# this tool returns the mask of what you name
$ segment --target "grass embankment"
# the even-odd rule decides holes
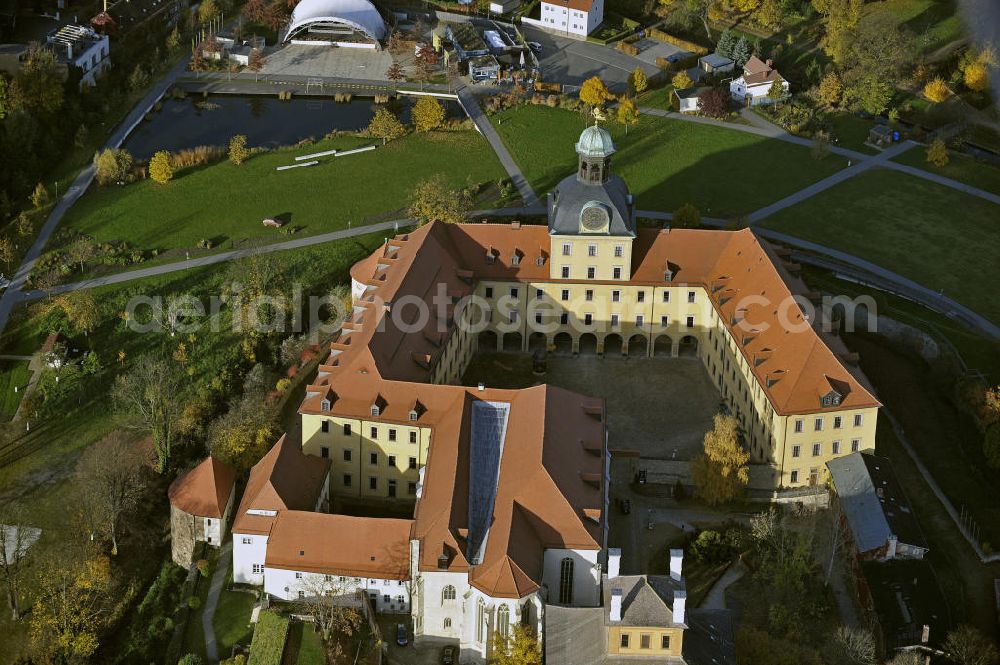
[[[611,132],[617,148],[612,168],[628,183],[640,209],[673,211],[688,201],[697,206],[705,216],[728,217],[746,214],[784,197],[835,172],[846,164],[843,159],[829,157],[821,161],[813,160],[807,148],[734,130],[645,115],[627,133],[622,125],[612,121],[602,125]],[[589,117],[565,110],[538,106],[521,106],[502,112],[492,118],[505,143],[532,186],[540,194],[551,190],[565,177],[575,172],[577,160],[573,147],[583,128],[592,122]]]
[[[266,610],[260,613],[254,633],[247,665],[280,665],[289,628],[289,619],[272,611]]]
[[[1000,279],[1000,227],[995,223],[1000,207],[970,195],[905,174],[874,168],[862,177],[853,178],[772,216],[761,222],[765,227],[851,253],[909,278],[933,290],[940,290],[993,321],[1000,322],[1000,306],[990,287]]]
[[[452,187],[493,183],[507,177],[486,142],[476,132],[463,130],[412,134],[371,151],[342,157],[321,157],[317,166],[278,172],[276,167],[295,163],[292,157],[334,149],[345,150],[373,144],[371,139],[347,136],[323,140],[307,146],[281,149],[256,155],[238,167],[226,161],[179,171],[166,186],[147,179],[122,187],[94,188],[69,211],[62,227],[93,237],[98,242],[124,242],[144,251],[194,250],[201,240],[210,240],[212,247],[228,249],[250,239],[269,239],[275,242],[290,239],[277,230],[262,226],[262,218],[279,217],[299,235],[310,235],[358,226],[369,221],[404,217],[410,191],[417,183],[435,173],[443,173]]]
[[[16,412],[27,385],[31,377],[31,373],[28,368],[29,362],[25,360],[0,360],[0,417],[5,421],[10,420]]]
[[[40,559],[63,548],[66,540],[76,536],[73,520],[67,519],[67,508],[77,501],[71,481],[80,452],[116,426],[109,390],[116,376],[144,355],[170,359],[181,340],[162,330],[144,333],[131,332],[120,317],[133,295],[163,296],[165,304],[180,294],[191,294],[203,302],[220,293],[229,267],[220,265],[179,272],[96,290],[100,322],[87,338],[73,333],[59,310],[40,303],[16,310],[0,339],[0,354],[31,354],[52,330],[60,330],[69,336],[69,346],[97,352],[103,369],[62,400],[60,408],[33,423],[29,433],[21,427],[16,438],[0,450],[0,497],[20,504],[27,512],[28,523],[43,530],[31,553]],[[195,333],[195,342],[185,338],[192,393],[198,389],[227,398],[238,395],[242,374],[248,363],[239,350],[239,335],[231,330],[228,312],[224,307],[220,331],[212,332],[207,325]],[[286,284],[301,283],[304,295],[326,293],[336,284],[348,282],[348,267],[374,249],[384,238],[381,233],[294,251],[280,252],[270,255],[283,269]],[[157,566],[163,548],[162,531],[167,526],[166,501],[149,505],[150,515],[142,527],[156,533],[148,539],[159,548],[152,557],[140,557],[126,545],[116,561],[133,568]],[[10,623],[9,613],[0,613],[0,661],[12,662],[25,651],[27,622]],[[220,649],[239,641],[246,624],[237,626],[235,617],[232,631],[217,627]],[[225,591],[219,606],[246,604],[251,597],[247,593],[229,597]],[[194,451],[178,448],[175,455],[200,456],[203,448]],[[141,589],[149,580],[139,576],[137,583]],[[161,492],[156,488],[156,496],[165,496],[167,478]],[[32,581],[24,587],[30,602]],[[223,612],[223,616],[237,617],[243,612]],[[119,351],[124,352],[124,363],[118,361]]]

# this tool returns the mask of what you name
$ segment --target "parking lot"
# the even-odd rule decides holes
[[[581,355],[576,358],[548,355],[546,375],[538,377],[532,373],[532,356],[526,353],[480,353],[473,360],[463,379],[466,385],[477,385],[480,380],[490,387],[517,388],[546,383],[606,399],[610,448],[637,450],[642,458],[669,460],[688,460],[701,452],[704,434],[712,428],[712,420],[719,407],[720,396],[700,361],[695,358],[599,358],[595,355]]]
[[[578,86],[591,76],[598,76],[614,91],[621,92],[626,89],[629,74],[639,65],[649,77],[661,72],[655,64],[655,56],[648,62],[641,58],[635,58],[609,47],[576,39],[561,37],[531,26],[523,25],[523,32],[526,40],[538,42],[542,47],[539,57],[543,80]]]

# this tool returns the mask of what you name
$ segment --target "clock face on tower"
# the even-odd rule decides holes
[[[581,210],[580,217],[581,229],[586,232],[598,232],[605,231],[608,227],[610,220],[610,216],[607,209],[603,204],[596,202],[592,202],[585,205]]]

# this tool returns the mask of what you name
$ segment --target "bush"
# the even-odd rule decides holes
[[[177,665],[203,665],[204,661],[199,655],[193,653],[189,653],[184,656],[180,658]]]
[[[184,149],[176,153],[171,153],[171,163],[175,171],[184,168],[195,166],[212,164],[220,160],[224,157],[225,153],[224,149],[218,146],[197,146],[192,148]]]
[[[720,564],[732,558],[733,551],[729,542],[719,531],[709,530],[701,531],[690,547],[690,553],[696,560],[708,564]]]
[[[287,378],[282,378],[277,382],[276,386],[276,390],[281,393],[287,392],[291,385],[291,381]]]
[[[697,228],[700,224],[700,213],[697,207],[690,203],[685,203],[674,212],[671,225],[680,228]]]
[[[950,161],[945,143],[941,138],[936,138],[929,146],[927,150],[927,161],[940,168],[946,166]]]
[[[680,71],[672,78],[671,85],[678,90],[684,90],[690,88],[693,84],[693,82],[686,71]]]
[[[537,92],[561,93],[562,87],[560,83],[545,83],[537,80],[534,84],[534,90]]]
[[[187,604],[188,608],[192,610],[198,610],[201,606],[201,599],[197,596],[190,596],[187,600]]]
[[[702,92],[698,99],[699,110],[711,117],[718,118],[723,118],[728,115],[731,100],[728,91],[722,88],[712,88]]]
[[[196,568],[201,576],[207,578],[210,573],[210,567],[209,562],[205,559],[199,559],[196,564]]]
[[[149,174],[152,179],[158,183],[165,184],[169,182],[173,176],[173,168],[171,164],[171,157],[169,151],[161,150],[154,154],[149,163]]]
[[[628,43],[624,41],[619,41],[616,46],[617,50],[621,51],[629,55],[634,56],[638,55],[639,49],[633,45]]]
[[[945,101],[951,92],[944,80],[938,77],[932,80],[925,85],[923,89],[923,93],[926,98],[935,103],[939,103]]]

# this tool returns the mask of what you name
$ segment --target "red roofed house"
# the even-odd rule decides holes
[[[233,468],[209,456],[197,466],[177,478],[171,485],[168,491],[171,508],[172,559],[179,565],[186,567],[192,562],[196,542],[204,542],[216,547],[220,546],[226,534],[226,527],[234,501],[236,472]]]
[[[730,82],[730,90],[732,98],[737,101],[743,102],[749,106],[774,103],[768,94],[773,84],[777,82],[788,92],[789,86],[788,81],[782,78],[774,67],[771,60],[763,61],[752,55],[743,68],[743,75]]]

